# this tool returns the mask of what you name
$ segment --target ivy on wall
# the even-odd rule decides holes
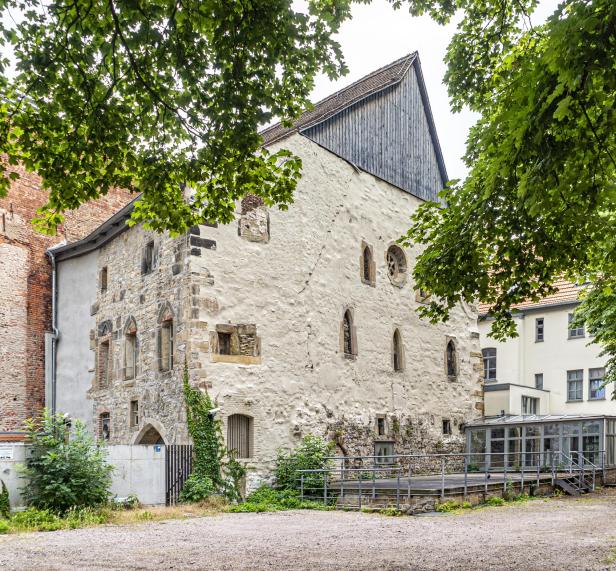
[[[207,391],[202,391],[190,385],[188,368],[185,362],[183,384],[187,413],[187,422],[188,430],[193,442],[193,472],[185,483],[180,497],[181,501],[188,502],[200,501],[214,494],[222,495],[232,501],[239,501],[241,497],[241,483],[246,473],[245,468],[227,451],[222,435],[221,422],[213,412],[215,405]]]

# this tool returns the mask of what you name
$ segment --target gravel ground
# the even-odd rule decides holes
[[[258,514],[232,514],[127,526],[111,526],[56,532],[0,536],[0,569],[136,569],[365,569],[480,570],[484,569],[567,570],[608,569],[616,546],[616,495],[603,495],[595,497],[554,499],[431,517],[390,517],[364,513],[299,511]]]

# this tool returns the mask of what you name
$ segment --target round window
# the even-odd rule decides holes
[[[407,268],[406,257],[402,249],[398,245],[393,245],[388,248],[386,257],[388,273],[390,279],[393,284],[400,287],[406,282],[406,272]]]

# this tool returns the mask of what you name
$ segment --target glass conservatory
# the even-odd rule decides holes
[[[467,449],[470,464],[481,470],[485,469],[500,470],[504,469],[519,470],[553,466],[555,467],[583,461],[601,467],[616,465],[616,416],[525,415],[490,417],[466,424]]]

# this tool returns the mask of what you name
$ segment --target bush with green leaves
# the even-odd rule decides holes
[[[0,480],[1,487],[0,496],[0,518],[10,518],[10,502],[8,489],[4,481]]]
[[[72,429],[67,425],[65,416],[60,414],[51,415],[46,409],[41,416],[27,421],[26,426],[29,438],[32,445],[32,453],[21,470],[29,483],[20,490],[28,506],[63,514],[72,508],[97,507],[107,504],[110,497],[111,473],[113,469],[106,461],[106,450],[102,445],[95,442],[80,421],[76,421]]]
[[[302,499],[296,490],[280,490],[274,489],[268,486],[261,486],[247,497],[246,501],[230,507],[228,511],[235,512],[262,512],[279,511],[297,509],[305,509],[328,510],[333,509],[333,505]]]
[[[327,458],[331,455],[335,443],[326,441],[319,436],[307,435],[295,449],[289,452],[279,449],[276,461],[275,474],[275,485],[277,489],[292,490],[299,490],[301,486],[301,477],[297,470],[326,470],[331,466]],[[304,491],[308,494],[319,494],[323,487],[325,472],[304,473]]]
[[[194,503],[199,502],[213,495],[217,492],[217,488],[212,481],[207,475],[200,475],[194,472],[193,472],[185,482],[181,491],[179,499],[181,503]]]

